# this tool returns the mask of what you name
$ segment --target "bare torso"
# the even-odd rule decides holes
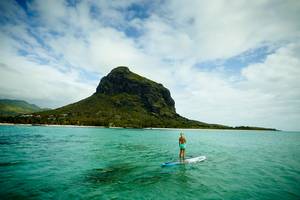
[[[179,139],[179,143],[181,144],[185,144],[186,143],[186,139],[185,138],[181,136]]]

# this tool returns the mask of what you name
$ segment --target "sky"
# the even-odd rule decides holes
[[[261,0],[257,1],[237,0],[212,0],[208,1],[196,0],[159,0],[155,1],[143,0],[86,1],[74,0],[6,0],[0,2],[0,98],[17,99],[25,100],[43,107],[55,108],[81,100],[93,94],[101,78],[118,66],[128,66],[132,71],[162,84],[169,89],[175,102],[176,110],[180,115],[200,121],[235,126],[246,125],[250,126],[271,127],[283,130],[300,130],[300,0]]]

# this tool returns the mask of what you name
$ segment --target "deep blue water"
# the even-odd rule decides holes
[[[239,131],[219,130],[183,130],[187,140],[187,156],[205,155],[208,160],[198,163],[162,168],[160,164],[167,161],[177,160],[178,154],[178,142],[179,130],[108,129],[101,128],[38,127],[24,126],[0,126],[0,199],[182,199],[280,199],[300,199],[300,132]]]

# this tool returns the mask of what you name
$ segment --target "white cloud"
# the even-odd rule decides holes
[[[242,80],[238,82],[231,82],[229,77],[225,78],[222,74],[218,74],[215,72],[205,72],[194,69],[190,69],[190,71],[181,71],[178,75],[177,79],[181,80],[184,87],[175,91],[177,102],[177,110],[184,115],[196,119],[213,123],[223,123],[235,126],[242,125],[246,125],[274,127],[293,130],[299,129],[298,123],[300,119],[300,50],[299,52],[300,44],[290,44],[277,50],[274,54],[269,55],[263,63],[250,65],[242,70]]]
[[[19,54],[15,44],[18,42],[4,35],[0,34],[1,39],[0,69],[1,78],[0,81],[0,94],[1,98],[7,98],[27,100],[28,101],[46,107],[55,107],[64,105],[76,101],[80,100],[88,96],[94,92],[96,83],[92,83],[91,81],[82,81],[78,71],[71,69],[69,71],[65,72],[60,71],[55,65],[51,65],[51,62],[46,64],[40,64],[36,62],[36,59],[30,56],[24,57]],[[41,54],[43,53],[43,49],[41,49]],[[38,48],[34,50],[40,50]]]
[[[144,35],[138,40],[147,53],[151,55],[160,57],[166,59],[172,59],[179,60],[188,58],[192,56],[192,48],[194,44],[192,40],[189,35],[183,32],[177,30],[176,28],[169,24],[164,20],[153,14],[149,19],[139,23],[135,26],[140,29],[144,29]]]
[[[192,39],[194,44],[191,48],[199,59],[211,59],[231,57],[249,49],[254,48],[264,43],[284,41],[288,41],[292,39],[299,38],[300,32],[299,14],[300,8],[300,3],[297,1],[248,1],[244,0],[240,1],[180,1],[175,0],[166,3],[166,11],[163,13],[176,28],[176,30],[187,34]]]
[[[177,111],[184,116],[208,122],[232,125],[249,125],[275,127],[285,129],[300,129],[298,124],[300,114],[299,107],[299,45],[300,25],[299,21],[300,5],[298,1],[218,1],[186,1],[174,0],[152,5],[151,11],[148,18],[135,18],[131,11],[129,20],[126,8],[134,3],[146,5],[146,1],[80,1],[74,8],[62,0],[56,1],[38,1],[28,2],[29,10],[34,11],[37,16],[29,18],[16,3],[2,3],[0,7],[6,7],[4,15],[15,22],[5,24],[1,27],[0,42],[1,84],[0,96],[23,99],[45,104],[43,106],[62,106],[93,94],[98,82],[82,76],[81,71],[102,76],[118,65],[130,66],[133,71],[163,84],[170,89],[175,100]],[[224,73],[226,66],[210,70],[195,67],[197,63],[217,59],[224,59],[239,55],[246,51],[254,51],[263,45],[281,47],[268,56],[264,62],[252,64],[233,74]],[[138,36],[128,35],[127,28],[133,28],[138,32]],[[24,50],[27,55],[20,54],[19,50]]]

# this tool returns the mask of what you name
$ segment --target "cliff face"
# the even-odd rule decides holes
[[[132,72],[126,67],[117,67],[111,71],[108,75],[102,78],[97,88],[95,93],[91,96],[78,102],[53,110],[39,113],[41,123],[89,125],[111,126],[128,127],[137,127],[139,128],[146,127],[201,128],[220,127],[224,126],[212,125],[206,123],[190,120],[183,117],[176,113],[175,108],[175,103],[170,94],[169,90],[162,85]]]
[[[170,94],[169,90],[162,85],[145,78],[136,74],[132,72],[126,67],[117,67],[110,72],[107,76],[103,77],[98,86],[96,90],[96,94],[115,95],[125,93],[125,94],[134,95],[138,96],[141,100],[145,108],[148,112],[152,112],[158,114],[162,114],[162,110],[165,113],[167,110],[170,115],[176,115],[175,107],[175,103]]]

